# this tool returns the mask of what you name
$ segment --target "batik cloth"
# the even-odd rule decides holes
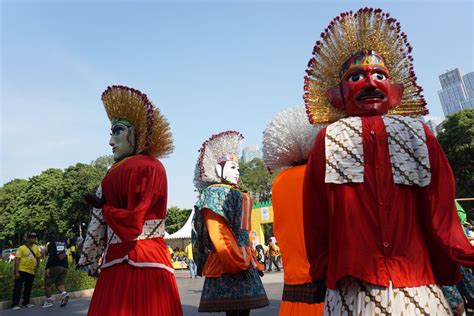
[[[401,316],[424,315],[428,316],[435,315],[439,316],[446,315],[453,315],[440,287],[436,285],[428,285],[416,287],[394,288],[391,282],[388,288],[369,284],[352,278],[347,278],[340,281],[337,290],[328,290],[326,295],[324,315],[332,315],[345,316],[358,315],[365,316],[380,315]]]
[[[382,117],[385,126],[394,184],[428,186],[431,180],[430,164],[423,125],[418,119],[397,115],[386,115]],[[349,117],[340,120],[328,126],[326,132],[326,183],[364,183],[364,152],[362,139],[362,119],[358,117]]]

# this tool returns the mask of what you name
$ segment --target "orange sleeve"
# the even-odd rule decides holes
[[[249,269],[250,258],[245,258],[241,247],[238,246],[235,235],[223,218],[215,213],[208,209],[204,209],[203,212],[205,224],[217,255],[222,265],[224,273],[237,273],[241,271]]]

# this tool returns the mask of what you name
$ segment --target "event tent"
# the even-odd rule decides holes
[[[192,219],[194,215],[194,210],[193,210],[184,225],[179,230],[172,234],[169,234],[165,232],[165,236],[164,238],[167,244],[173,249],[178,246],[182,251],[186,245],[191,241]]]

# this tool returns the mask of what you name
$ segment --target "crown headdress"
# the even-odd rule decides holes
[[[106,89],[102,95],[102,100],[107,114],[110,120],[124,119],[134,125],[137,144],[137,153],[144,154],[161,158],[171,154],[174,148],[171,131],[168,123],[165,117],[161,114],[159,109],[154,106],[147,96],[138,90],[124,86],[114,85]]]
[[[404,85],[404,92],[400,105],[389,110],[389,114],[394,114],[414,116],[427,114],[426,101],[421,94],[422,88],[417,84],[412,62],[414,58],[410,55],[412,48],[408,42],[406,34],[401,31],[400,23],[388,13],[384,13],[381,9],[361,8],[355,14],[351,12],[344,12],[333,19],[321,35],[321,39],[316,42],[313,51],[313,56],[308,63],[304,84],[304,99],[307,113],[311,123],[330,123],[347,116],[344,111],[333,107],[326,96],[327,89],[339,85],[341,81],[340,70],[345,61],[358,52],[372,50],[381,55],[390,74],[390,80],[394,83],[398,83]]]
[[[304,106],[299,106],[281,112],[274,116],[266,128],[263,134],[263,157],[266,167],[271,171],[276,171],[290,167],[295,164],[301,162],[306,161],[311,150],[314,139],[317,134],[323,126],[322,124],[311,125],[308,121]]]
[[[237,161],[237,154],[239,150],[240,144],[243,138],[242,134],[236,131],[226,131],[211,136],[210,138],[203,143],[199,153],[200,153],[196,164],[194,182],[196,188],[201,191],[212,183],[218,183],[222,181],[216,173],[215,168],[216,164],[226,161]]]

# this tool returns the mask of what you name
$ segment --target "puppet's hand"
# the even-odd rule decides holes
[[[322,278],[319,279],[319,280],[315,282],[316,284],[316,288],[315,299],[316,303],[321,303],[325,301],[325,299],[327,288],[325,282],[326,281]]]
[[[105,203],[105,197],[106,196],[102,195],[102,198],[98,198],[95,194],[93,194],[87,193],[89,194],[85,194],[83,197],[86,202],[86,203],[95,208],[102,208],[102,207]]]

